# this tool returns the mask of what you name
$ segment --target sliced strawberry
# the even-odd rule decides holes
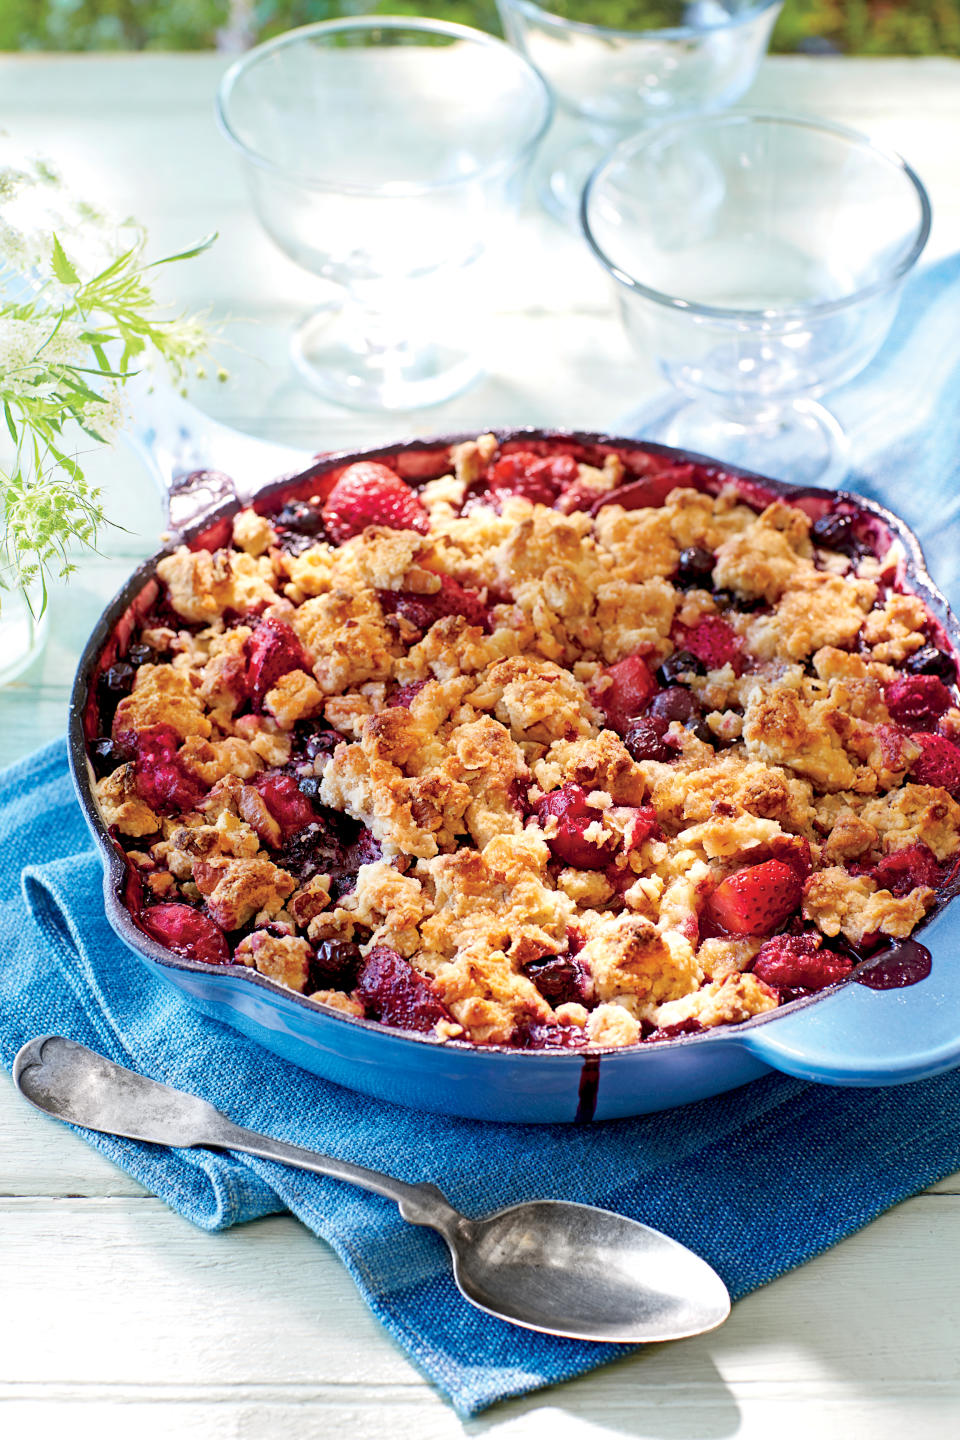
[[[675,625],[670,637],[678,649],[690,652],[710,670],[718,669],[729,663],[738,675],[743,669],[742,641],[728,622],[719,616],[705,616],[692,626]]]
[[[578,462],[570,455],[558,455],[541,458],[531,452],[517,451],[500,458],[490,469],[487,480],[490,491],[518,495],[534,503],[552,506],[561,492],[579,478]]]
[[[265,771],[255,776],[251,782],[260,794],[271,814],[280,826],[285,840],[317,820],[317,815],[307,797],[302,793],[293,777],[276,771]]]
[[[463,616],[470,625],[478,626],[486,632],[490,629],[490,613],[476,592],[463,586],[450,576],[442,575],[440,589],[432,594],[423,594],[398,591],[378,590],[378,599],[385,614],[398,614],[421,631],[426,631],[437,619],[452,615]]]
[[[165,903],[149,907],[140,914],[139,925],[152,937],[178,955],[210,964],[229,964],[231,959],[229,948],[223,930],[208,916],[183,903]]]
[[[918,887],[936,888],[940,884],[942,877],[941,867],[932,851],[922,841],[902,849],[893,851],[883,857],[867,871],[880,888],[888,890],[896,896],[901,897]]]
[[[710,896],[706,907],[707,917],[723,932],[733,935],[772,935],[800,905],[802,886],[794,869],[779,860],[769,860],[736,872],[723,881]]]
[[[802,885],[812,872],[812,860],[810,844],[803,836],[780,835],[766,843],[759,852],[766,859],[778,860],[792,869]]]
[[[309,661],[297,636],[290,626],[275,618],[262,619],[246,642],[247,672],[246,685],[254,710],[259,712],[262,708],[266,695],[283,675],[295,669],[310,670]]]
[[[921,749],[921,755],[911,766],[911,777],[919,784],[944,787],[955,799],[960,800],[960,749],[948,740],[939,735],[916,732],[911,737]]]
[[[582,869],[601,869],[613,859],[617,848],[616,839],[611,835],[601,841],[586,837],[584,833],[589,826],[602,821],[602,812],[588,804],[586,794],[581,786],[570,783],[540,798],[536,807],[539,824],[546,829],[550,817],[556,817],[557,823],[555,833],[548,835],[547,842],[555,859],[566,865]]]
[[[822,949],[822,938],[817,934],[777,935],[763,943],[753,963],[752,972],[756,977],[777,990],[802,990],[808,992],[818,991],[845,978],[853,968],[852,960]]]
[[[379,462],[361,461],[346,467],[323,506],[324,525],[335,544],[340,544],[361,533],[369,525],[381,525],[389,528],[414,530],[425,535],[429,528],[428,512],[415,492],[392,470]]]
[[[442,1020],[452,1020],[451,1016],[434,991],[428,979],[413,968],[408,961],[387,946],[375,946],[368,953],[359,972],[356,993],[364,1005],[368,1016],[384,1024],[412,1031],[429,1032]]]
[[[593,701],[604,713],[608,726],[622,736],[626,734],[630,720],[640,715],[657,690],[656,682],[645,659],[639,653],[627,657],[604,670],[601,674],[610,678],[611,683],[605,688],[590,694]]]
[[[935,674],[899,675],[885,688],[885,699],[892,718],[899,724],[911,730],[932,730],[940,716],[954,703],[950,690]]]

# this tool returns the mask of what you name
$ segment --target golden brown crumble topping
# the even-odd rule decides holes
[[[233,519],[233,546],[212,552],[179,548],[158,563],[164,607],[140,629],[142,658],[115,706],[96,798],[144,884],[145,928],[156,935],[186,910],[212,928],[203,944],[177,953],[242,964],[327,1008],[479,1044],[619,1045],[746,1020],[830,982],[815,977],[818,954],[847,970],[884,937],[907,937],[930,909],[960,854],[960,729],[953,664],[922,601],[894,587],[889,558],[781,500],[753,509],[732,485],[674,488],[660,504],[628,509],[616,502],[630,457],[505,450],[488,435],[453,448],[448,473],[384,500],[383,523],[361,523],[344,538],[330,516],[348,469],[310,523],[244,510]]]

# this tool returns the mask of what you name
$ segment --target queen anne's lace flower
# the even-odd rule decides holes
[[[0,136],[0,497],[5,525],[0,553],[0,584],[25,589],[51,572],[63,578],[75,568],[68,557],[72,544],[93,545],[105,518],[99,493],[85,481],[79,459],[91,440],[101,442],[115,434],[123,422],[122,386],[129,376],[159,358],[179,385],[207,348],[208,332],[201,320],[190,316],[167,318],[161,314],[147,282],[146,233],[128,221],[121,224],[69,190],[57,172],[44,160],[18,155],[8,138]]]

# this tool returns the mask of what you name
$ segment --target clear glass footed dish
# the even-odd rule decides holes
[[[164,554],[137,613],[104,651],[85,714],[99,812],[127,866],[126,906],[140,931],[187,960],[253,972],[327,1010],[452,1042],[531,1049],[627,1048],[746,1021],[840,984],[866,956],[911,934],[942,901],[960,857],[960,717],[955,656],[939,621],[906,583],[903,546],[872,510],[824,492],[777,493],[711,464],[620,442],[492,436],[328,468],[300,498],[271,494],[218,525],[216,543]]]

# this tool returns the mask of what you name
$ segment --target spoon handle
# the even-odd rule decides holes
[[[428,1183],[412,1184],[367,1168],[282,1141],[242,1127],[222,1116],[222,1123],[205,1143],[213,1147],[240,1151],[358,1186],[393,1200],[398,1204],[402,1217],[410,1223],[431,1227],[446,1235],[462,1218],[436,1186]]]

